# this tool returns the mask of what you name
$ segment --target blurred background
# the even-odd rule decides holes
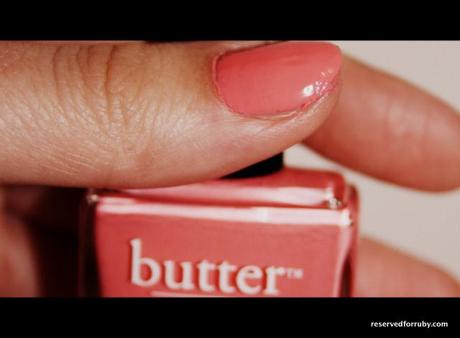
[[[451,272],[460,280],[460,190],[451,193],[431,194],[400,188],[359,174],[327,160],[301,146],[294,146],[286,152],[287,165],[335,170],[344,173],[348,180],[359,188],[361,199],[361,230],[363,234],[379,240],[438,265]],[[440,97],[460,111],[460,42],[388,41],[332,41],[342,48],[343,52],[379,68],[397,75]]]

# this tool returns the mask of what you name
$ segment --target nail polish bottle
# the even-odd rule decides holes
[[[353,296],[357,230],[357,191],[345,182],[343,177],[336,173],[283,167],[281,154],[222,178],[206,182],[166,188],[113,191],[89,191],[84,206],[81,231],[80,294],[87,296],[176,297],[214,296],[221,297],[334,297]]]

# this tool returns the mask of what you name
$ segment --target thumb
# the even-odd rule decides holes
[[[289,42],[266,44],[253,42],[155,43],[138,42],[114,44],[73,44],[0,42],[0,182],[10,183],[123,188],[149,187],[179,184],[219,177],[273,155],[300,141],[313,132],[326,117],[337,97],[341,55],[339,49],[332,44],[315,42]]]

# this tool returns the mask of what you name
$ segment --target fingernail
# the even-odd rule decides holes
[[[299,110],[306,110],[310,105],[329,92],[335,87],[337,76],[340,70],[342,59],[340,49],[333,44],[322,42],[283,42],[231,52],[216,57],[214,64],[214,81],[219,97],[232,111],[248,116],[273,116]]]

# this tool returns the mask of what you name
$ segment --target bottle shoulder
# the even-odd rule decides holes
[[[347,198],[350,188],[341,174],[327,171],[292,168],[284,168],[280,171],[267,175],[247,178],[225,179],[220,179],[172,187],[148,189],[131,189],[116,191],[96,192],[100,197],[117,198],[131,198],[147,201],[151,200],[167,202],[201,204],[210,205],[259,206],[272,206],[330,208],[339,208],[347,203]]]

